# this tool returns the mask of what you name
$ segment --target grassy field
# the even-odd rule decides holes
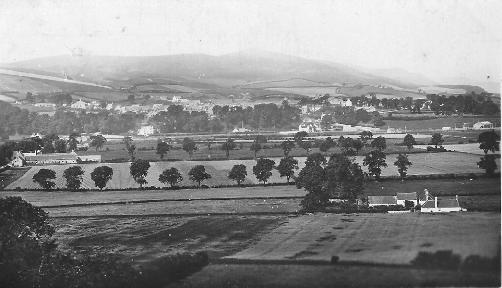
[[[445,215],[433,214],[368,214],[362,215],[352,214],[348,215],[322,214],[306,215],[290,218],[287,224],[282,225],[264,237],[256,244],[247,249],[228,257],[234,259],[269,260],[294,259],[322,260],[330,261],[331,257],[336,255],[343,261],[355,261],[394,264],[407,264],[414,259],[419,251],[427,251],[450,250],[465,257],[471,255],[494,257],[500,246],[500,213],[472,213],[453,213]]]
[[[245,287],[266,288],[315,287],[319,288],[344,287],[478,287],[495,287],[500,286],[500,276],[493,273],[469,273],[453,271],[444,271],[400,268],[380,266],[366,266],[354,265],[350,266],[340,265],[310,265],[288,264],[211,264],[201,271],[178,283],[171,284],[167,288],[192,288],[209,287],[232,288]]]
[[[486,117],[453,116],[449,117],[433,119],[423,120],[384,120],[389,127],[396,128],[404,129],[405,127],[409,130],[421,130],[440,129],[443,127],[450,127],[454,128],[456,124],[458,127],[462,127],[463,123],[470,123],[471,127],[475,123],[482,121],[489,121],[493,123],[498,123],[500,127],[500,116]],[[478,135],[481,131],[477,131]]]
[[[252,173],[252,167],[256,164],[255,160],[226,160],[222,161],[198,161],[152,162],[146,178],[148,182],[146,186],[165,187],[157,178],[163,170],[172,167],[176,167],[184,178],[180,186],[193,186],[194,184],[188,177],[188,172],[194,165],[205,165],[207,173],[212,174],[212,178],[202,183],[209,186],[229,185],[236,184],[227,178],[228,172],[235,164],[246,164],[248,174],[244,183],[255,184],[259,183]],[[413,164],[408,171],[408,175],[420,175],[454,173],[479,173],[483,171],[476,166],[480,156],[465,153],[448,152],[444,153],[426,153],[410,154],[409,159]],[[89,175],[97,166],[106,165],[111,167],[114,171],[113,179],[107,183],[107,189],[140,188],[129,175],[129,163],[104,163],[102,164],[89,164],[81,165],[85,172],[82,187],[86,189],[97,189]],[[27,173],[9,185],[6,189],[14,189],[18,186],[22,189],[41,189],[32,179],[33,175],[42,168],[55,170],[57,176],[56,183],[56,188],[63,188],[67,185],[62,175],[64,170],[72,165],[33,166]],[[397,155],[387,155],[388,167],[383,169],[382,176],[394,176],[398,175],[397,169],[393,164]],[[275,169],[268,183],[285,183],[287,179],[281,178]],[[297,157],[300,171],[304,165],[305,157]],[[355,156],[355,161],[362,165],[363,156]],[[278,164],[281,158],[271,158]],[[497,159],[498,167],[500,167],[500,159]]]
[[[220,216],[202,216],[200,217],[161,217],[139,218],[114,218],[58,219],[52,220],[56,228],[55,236],[64,249],[69,248],[92,253],[105,252],[127,257],[137,262],[148,261],[169,254],[188,252],[207,251],[211,259],[232,254],[257,241],[261,235],[287,220],[285,216],[234,216],[230,217]]]

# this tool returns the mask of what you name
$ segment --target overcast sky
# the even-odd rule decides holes
[[[0,62],[10,62],[44,56],[67,54],[80,50],[91,55],[160,55],[184,53],[202,53],[216,55],[247,49],[259,49],[318,59],[322,59],[371,68],[400,68],[422,74],[434,80],[463,77],[478,81],[486,80],[489,74],[491,81],[501,81],[502,57],[502,4],[500,0],[475,1],[470,0],[452,1],[447,0],[435,1],[385,0],[345,1],[255,0],[241,1],[217,0],[213,1],[95,0],[0,0]]]

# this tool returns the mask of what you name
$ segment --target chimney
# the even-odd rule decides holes
[[[437,197],[433,197],[435,198],[435,208],[439,208],[437,206]]]

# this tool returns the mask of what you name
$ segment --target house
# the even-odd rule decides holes
[[[397,205],[397,196],[368,196],[368,203],[369,207],[380,206]]]
[[[472,125],[474,130],[489,129],[493,129],[494,127],[493,123],[492,123],[488,121],[480,121],[482,122],[478,122]]]
[[[413,203],[415,207],[418,204],[423,205],[427,200],[428,194],[427,190],[425,190],[425,194],[420,195],[422,196],[417,195],[417,192],[402,193],[398,193],[396,194],[397,200],[397,204],[400,205],[405,206],[405,202],[408,201],[414,202]]]
[[[308,133],[322,132],[321,131],[320,123],[317,122],[319,121],[315,121],[313,122],[302,122],[299,126],[298,131],[304,131]]]
[[[77,164],[77,155],[74,151],[69,153],[56,153],[40,154],[36,155],[28,154],[25,155],[27,165],[38,165],[61,164]]]
[[[23,167],[26,163],[26,159],[22,152],[18,151],[14,151],[12,156],[11,160],[8,165],[11,167]]]
[[[155,130],[153,126],[151,125],[146,125],[148,126],[143,126],[138,129],[137,134],[143,136],[149,136],[155,133]]]
[[[100,163],[101,161],[101,155],[81,155],[77,157],[77,163]]]
[[[466,211],[460,207],[458,200],[458,195],[456,195],[455,198],[449,198],[445,197],[437,198],[439,197],[429,198],[421,207],[421,212],[428,213],[442,213],[453,212]]]
[[[85,102],[80,99],[79,100],[72,104],[71,105],[70,107],[73,109],[87,109],[87,108],[89,104]]]

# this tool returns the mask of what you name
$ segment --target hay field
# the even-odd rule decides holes
[[[191,168],[196,165],[204,165],[208,173],[212,175],[211,179],[205,181],[202,183],[209,186],[230,185],[236,183],[227,178],[228,172],[234,164],[246,164],[248,174],[244,184],[259,184],[251,169],[256,164],[255,160],[223,160],[221,161],[186,161],[164,162],[152,162],[146,178],[148,182],[145,186],[165,187],[166,186],[158,181],[158,177],[164,169],[174,167],[178,169],[184,178],[179,186],[194,186],[193,182],[189,180],[188,173]],[[478,155],[450,152],[443,153],[426,153],[410,154],[409,159],[413,164],[408,171],[409,175],[441,174],[450,173],[480,173],[484,170],[478,169],[476,162],[480,160]],[[130,163],[102,163],[98,164],[89,164],[81,165],[85,172],[82,185],[83,189],[97,189],[89,175],[97,166],[106,165],[111,167],[115,171],[112,180],[108,182],[106,189],[140,188],[130,175],[129,168]],[[41,189],[38,185],[32,181],[32,177],[41,168],[56,170],[56,188],[66,188],[66,181],[62,176],[64,170],[72,165],[49,165],[33,167],[20,178],[7,186],[7,189],[14,189],[18,186],[22,189]],[[398,175],[397,169],[393,164],[397,155],[391,154],[386,156],[388,167],[383,169],[382,176]],[[268,183],[285,183],[286,179],[280,177],[278,172],[274,170]],[[297,157],[299,164],[299,172],[304,166],[305,157]],[[355,156],[355,161],[362,165],[363,156]],[[281,158],[272,158],[278,165]],[[500,159],[496,159],[499,167],[500,167]]]
[[[348,215],[324,214],[320,213],[289,218],[289,222],[280,226],[249,248],[229,257],[235,259],[267,260],[302,259],[330,261],[332,256],[339,256],[340,260],[395,264],[407,264],[414,259],[419,251],[425,251],[450,250],[465,257],[471,255],[478,255],[490,257],[495,256],[500,246],[500,214],[487,212],[472,212],[472,213],[428,214],[413,213],[405,214],[352,214]]]

